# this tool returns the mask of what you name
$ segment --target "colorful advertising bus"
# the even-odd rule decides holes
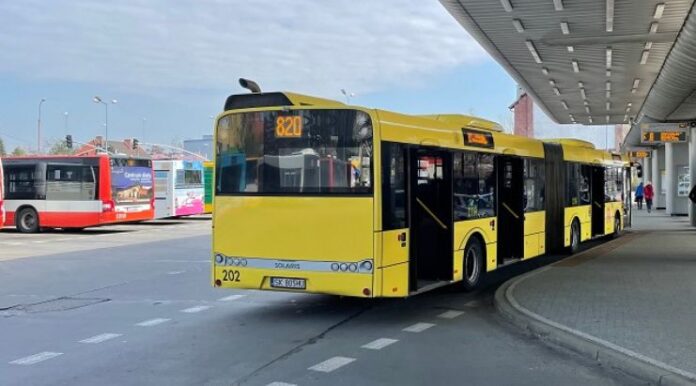
[[[214,180],[213,182],[214,174],[214,162],[210,161],[203,162],[204,172],[204,213],[212,213],[213,206],[212,204],[213,198],[213,194]]]
[[[21,232],[37,232],[43,228],[79,229],[119,222],[139,221],[152,219],[154,215],[153,173],[151,160],[104,155],[97,156],[53,156],[5,158],[5,203],[7,214],[4,225],[15,226]]]
[[[155,218],[166,218],[202,214],[204,210],[204,202],[203,163],[199,161],[169,160],[154,160],[155,180]]]
[[[595,149],[591,143],[570,139],[543,141],[502,133],[498,124],[476,117],[460,115],[415,116],[345,105],[339,102],[288,93],[255,93],[230,96],[217,120],[213,224],[212,283],[218,287],[318,293],[362,297],[404,297],[456,283],[469,290],[479,286],[485,274],[508,264],[559,251],[577,251],[581,242],[596,237],[619,234],[630,218],[630,162],[625,156]]]

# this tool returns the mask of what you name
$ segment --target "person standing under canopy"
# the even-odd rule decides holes
[[[652,208],[653,201],[654,195],[654,190],[652,184],[648,181],[646,185],[644,187],[644,196],[648,213],[650,213]]]
[[[644,187],[643,182],[640,182],[636,189],[635,194],[635,201],[637,204],[637,208],[638,210],[642,210],[644,195]]]

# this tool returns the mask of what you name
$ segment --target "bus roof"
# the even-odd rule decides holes
[[[494,146],[481,148],[477,150],[497,153],[540,158],[544,158],[544,143],[554,143],[563,147],[564,160],[585,163],[607,165],[628,165],[630,161],[626,155],[596,149],[592,143],[574,138],[547,139],[543,140],[503,133],[501,124],[478,117],[459,114],[443,114],[411,115],[369,108],[352,107],[370,112],[379,120],[382,140],[454,148],[468,148],[463,139],[463,130],[482,130]],[[289,92],[267,92],[261,93],[238,94],[229,96],[225,104],[225,111],[246,109],[312,106],[316,108],[347,108],[347,105],[338,101]]]

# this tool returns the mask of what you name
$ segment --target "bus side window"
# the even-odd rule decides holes
[[[382,149],[382,214],[383,230],[403,229],[407,227],[407,206],[406,183],[406,147],[402,144],[383,142]]]

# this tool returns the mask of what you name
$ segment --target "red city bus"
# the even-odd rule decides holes
[[[148,220],[154,218],[154,194],[152,161],[148,159],[103,155],[94,156],[57,156],[13,157],[5,158],[5,206],[7,213],[4,223],[8,226],[16,226],[20,232],[37,232],[42,228],[80,229],[112,223]]]
[[[4,198],[3,189],[4,187],[3,180],[4,182],[3,173],[2,159],[0,159],[0,228],[2,228],[4,224],[5,221],[5,217]]]

